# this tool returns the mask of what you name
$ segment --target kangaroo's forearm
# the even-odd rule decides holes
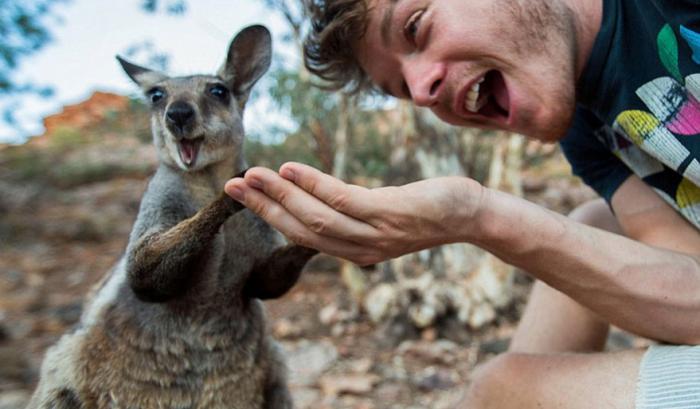
[[[217,199],[191,217],[182,221],[168,230],[143,237],[133,250],[129,258],[128,267],[128,275],[131,287],[139,298],[153,302],[163,302],[182,294],[190,285],[193,271],[204,262],[210,249],[210,244],[222,225],[231,215],[245,208],[223,192]]]
[[[492,252],[506,261],[523,269],[535,277],[562,291],[597,313],[604,319],[621,327],[651,338],[678,343],[700,342],[700,267],[693,256],[655,247],[618,235],[577,223],[565,217],[518,198],[497,191],[489,191],[486,205],[481,215],[479,238],[470,233],[470,241]]]
[[[279,298],[291,289],[298,280],[303,268],[310,258],[317,254],[317,250],[297,245],[289,244],[289,245],[276,249],[269,257],[257,263],[253,268],[245,287],[244,292],[248,297],[263,299],[270,299]]]

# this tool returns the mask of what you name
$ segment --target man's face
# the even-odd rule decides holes
[[[576,42],[572,11],[560,0],[368,0],[370,9],[367,33],[355,46],[360,63],[375,84],[391,95],[412,100],[416,105],[428,107],[442,119],[450,124],[510,130],[543,140],[554,141],[563,136],[570,122],[575,102],[575,70]]]

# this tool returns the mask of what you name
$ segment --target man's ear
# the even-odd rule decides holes
[[[136,65],[124,59],[120,56],[116,56],[116,58],[125,72],[131,79],[133,81],[143,89],[148,88],[156,83],[168,78],[168,76],[160,72]]]
[[[242,105],[245,103],[253,86],[270,67],[272,51],[272,39],[268,29],[260,25],[254,25],[245,28],[237,34],[230,44],[226,61],[220,69],[218,75],[227,82]]]

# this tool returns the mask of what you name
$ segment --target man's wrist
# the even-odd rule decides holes
[[[504,256],[508,255],[513,256],[532,250],[532,238],[536,236],[538,232],[534,232],[528,237],[527,231],[536,227],[527,225],[532,222],[536,223],[538,213],[535,205],[520,198],[507,193],[486,187],[482,187],[480,197],[471,221],[467,226],[465,233],[465,241],[481,247],[498,255]]]
[[[457,178],[459,185],[459,201],[461,204],[458,209],[457,216],[457,220],[455,226],[459,226],[459,237],[454,241],[462,242],[466,242],[478,245],[486,236],[490,235],[494,221],[494,215],[491,202],[493,194],[493,190],[484,186],[475,180],[468,178]]]

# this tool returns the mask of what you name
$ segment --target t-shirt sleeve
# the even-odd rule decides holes
[[[576,111],[572,125],[567,134],[560,142],[563,153],[572,167],[573,173],[579,177],[609,203],[614,193],[620,186],[632,173],[628,167],[616,156],[605,145],[595,134],[602,131],[607,126],[588,110],[579,106]]]

